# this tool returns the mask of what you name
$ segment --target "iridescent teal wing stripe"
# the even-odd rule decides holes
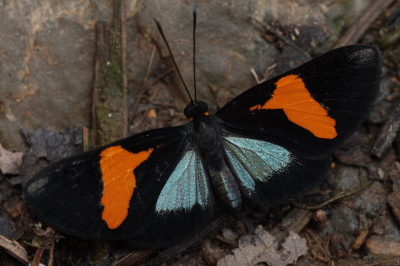
[[[271,203],[284,203],[285,201],[293,199],[301,195],[306,191],[315,186],[322,180],[331,161],[330,156],[320,159],[313,159],[301,157],[295,154],[283,147],[273,143],[261,140],[235,136],[224,136],[223,138],[226,157],[230,168],[236,179],[243,197],[262,208],[264,208]]]
[[[255,191],[255,181],[266,182],[275,174],[279,172],[283,172],[293,159],[294,159],[289,151],[282,147],[268,142],[252,139],[237,137],[225,137],[224,142],[226,146],[226,152],[236,173],[240,177],[239,181],[250,191]]]
[[[163,212],[168,212],[184,210],[189,211],[197,204],[203,209],[205,209],[209,203],[210,193],[210,184],[206,172],[206,170],[200,158],[198,153],[192,150],[188,150],[185,154],[168,179],[163,188],[158,198],[156,205],[156,212],[162,213]]]
[[[208,172],[197,150],[189,145],[183,147],[180,152],[183,155],[175,159],[179,162],[173,168],[166,172],[162,178],[166,179],[165,183],[150,192],[156,199],[152,206],[152,214],[147,219],[145,229],[133,239],[132,243],[139,245],[144,245],[152,247],[151,243],[168,239],[182,240],[186,237],[185,233],[190,232],[196,232],[203,229],[220,214],[223,208],[220,202],[216,200],[213,191]],[[164,245],[170,242],[160,243]]]

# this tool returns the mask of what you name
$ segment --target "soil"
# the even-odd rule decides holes
[[[267,212],[249,207],[241,221],[225,217],[210,226],[204,234],[191,241],[156,251],[135,248],[125,241],[101,241],[85,240],[61,234],[39,222],[26,205],[22,196],[22,189],[31,177],[46,165],[83,151],[82,128],[91,126],[91,108],[96,43],[95,21],[111,21],[114,1],[69,1],[65,3],[51,0],[46,2],[0,1],[0,132],[0,155],[7,158],[12,170],[1,165],[0,178],[0,265],[25,265],[29,262],[50,265],[138,265],[153,259],[153,265],[216,265],[220,259],[232,254],[243,236],[253,235],[259,224],[282,245],[291,230],[307,241],[308,253],[297,260],[296,265],[400,265],[400,139],[397,135],[400,123],[399,107],[400,45],[400,5],[398,1],[348,1],[336,0],[315,2],[311,0],[291,1],[201,1],[133,1],[126,4],[127,28],[128,133],[132,134],[151,129],[184,124],[186,120],[182,111],[188,102],[188,97],[174,70],[166,49],[153,22],[154,17],[162,24],[184,78],[190,89],[193,79],[192,54],[192,11],[196,3],[198,17],[196,43],[197,98],[208,102],[211,114],[240,93],[253,86],[260,80],[273,77],[333,48],[337,45],[360,43],[372,45],[380,49],[383,67],[381,89],[374,108],[358,131],[342,144],[333,154],[334,161],[325,181],[314,191],[293,203],[274,206]]]

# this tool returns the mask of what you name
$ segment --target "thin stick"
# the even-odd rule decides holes
[[[335,196],[329,200],[321,204],[314,206],[308,206],[300,204],[294,201],[290,202],[296,207],[308,210],[315,210],[320,209],[329,204],[336,201],[341,199],[347,197],[351,196],[359,192],[364,190],[370,186],[374,181],[372,180],[357,188],[356,190],[346,192],[342,192]]]
[[[335,47],[339,47],[356,43],[376,19],[386,8],[388,6],[394,1],[392,0],[377,0],[372,2],[355,22],[345,33],[341,38],[339,42]]]

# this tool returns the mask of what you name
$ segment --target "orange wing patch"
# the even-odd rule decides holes
[[[146,161],[154,150],[153,148],[137,153],[132,153],[124,149],[120,146],[114,146],[104,150],[101,154],[100,166],[101,168],[104,190],[101,202],[104,207],[102,218],[107,224],[110,229],[118,228],[127,217],[130,201],[136,187],[136,177],[134,171],[139,165]]]
[[[319,138],[330,139],[337,137],[337,132],[335,128],[336,124],[336,120],[328,116],[328,112],[324,107],[311,96],[303,80],[297,75],[289,75],[282,78],[276,82],[276,86],[277,86],[271,99],[263,105],[256,105],[249,109],[252,111],[258,109],[283,109],[289,120],[294,123],[306,129]]]

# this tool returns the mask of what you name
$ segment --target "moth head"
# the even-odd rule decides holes
[[[193,101],[187,105],[184,110],[184,115],[189,119],[195,118],[200,116],[207,112],[208,112],[208,104],[203,101],[196,101],[198,102]]]

